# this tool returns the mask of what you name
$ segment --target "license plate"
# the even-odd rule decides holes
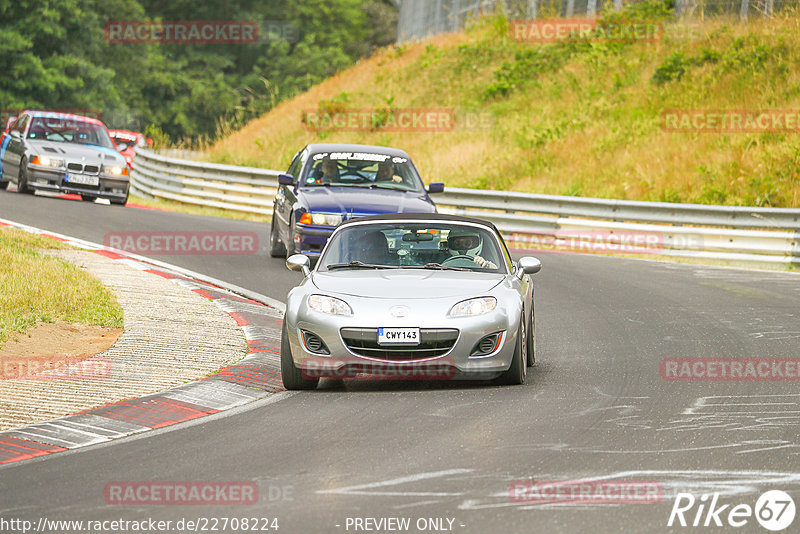
[[[65,181],[74,184],[79,184],[95,186],[99,185],[99,177],[95,176],[90,176],[78,174],[67,174],[65,177]]]
[[[378,343],[383,345],[386,344],[398,344],[417,345],[420,341],[420,328],[378,328]]]

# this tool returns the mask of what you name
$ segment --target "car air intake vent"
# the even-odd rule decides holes
[[[499,344],[501,333],[497,332],[486,336],[480,340],[472,351],[471,356],[483,356],[488,355],[495,351]]]
[[[86,165],[83,170],[87,173],[96,173],[99,171],[99,167],[95,165]]]
[[[491,353],[495,345],[496,337],[494,338],[485,338],[480,342],[479,347],[480,351],[485,354]]]
[[[83,165],[78,163],[68,163],[67,167],[69,170],[76,171],[82,171],[83,169]]]
[[[330,354],[330,353],[324,342],[316,335],[310,332],[306,331],[302,331],[303,339],[304,343],[306,347],[309,352],[320,354]]]
[[[60,153],[56,150],[54,148],[45,146],[46,147],[42,147],[43,150],[49,152],[56,153],[56,154]]]

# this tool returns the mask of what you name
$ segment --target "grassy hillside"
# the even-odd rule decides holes
[[[670,133],[661,128],[664,110],[800,110],[800,18],[787,16],[744,23],[727,19],[675,23],[667,13],[663,37],[655,42],[617,43],[602,40],[533,44],[512,40],[508,20],[497,15],[477,22],[465,33],[438,36],[427,41],[388,48],[286,102],[208,149],[209,161],[285,169],[295,151],[310,141],[351,142],[397,146],[409,152],[427,181],[442,181],[451,186],[641,200],[791,207],[800,207],[800,129],[792,133]],[[352,131],[310,128],[302,123],[306,110],[388,109],[445,108],[489,114],[491,128],[440,132],[388,132],[379,127]],[[639,12],[625,12],[624,18],[652,19],[660,7],[639,4]]]

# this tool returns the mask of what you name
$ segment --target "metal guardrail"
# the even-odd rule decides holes
[[[741,207],[630,201],[453,188],[447,188],[443,194],[436,195],[435,199],[439,212],[472,216],[493,221],[513,247],[543,250],[583,252],[624,253],[637,255],[711,259],[734,264],[775,267],[800,265],[800,209]],[[279,171],[209,163],[168,157],[146,150],[136,152],[131,180],[132,192],[141,196],[167,199],[192,204],[271,216]]]

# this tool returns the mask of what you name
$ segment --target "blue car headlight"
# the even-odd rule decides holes
[[[453,306],[448,313],[448,316],[453,318],[478,316],[494,310],[497,305],[497,299],[493,297],[481,297],[466,300],[458,303]]]
[[[341,223],[343,218],[341,214],[334,214],[320,213],[306,212],[300,217],[299,222],[303,224],[310,224],[324,226],[337,226]]]
[[[351,316],[353,313],[351,307],[343,300],[333,297],[315,294],[308,297],[308,307],[313,310],[322,313],[334,315]]]

